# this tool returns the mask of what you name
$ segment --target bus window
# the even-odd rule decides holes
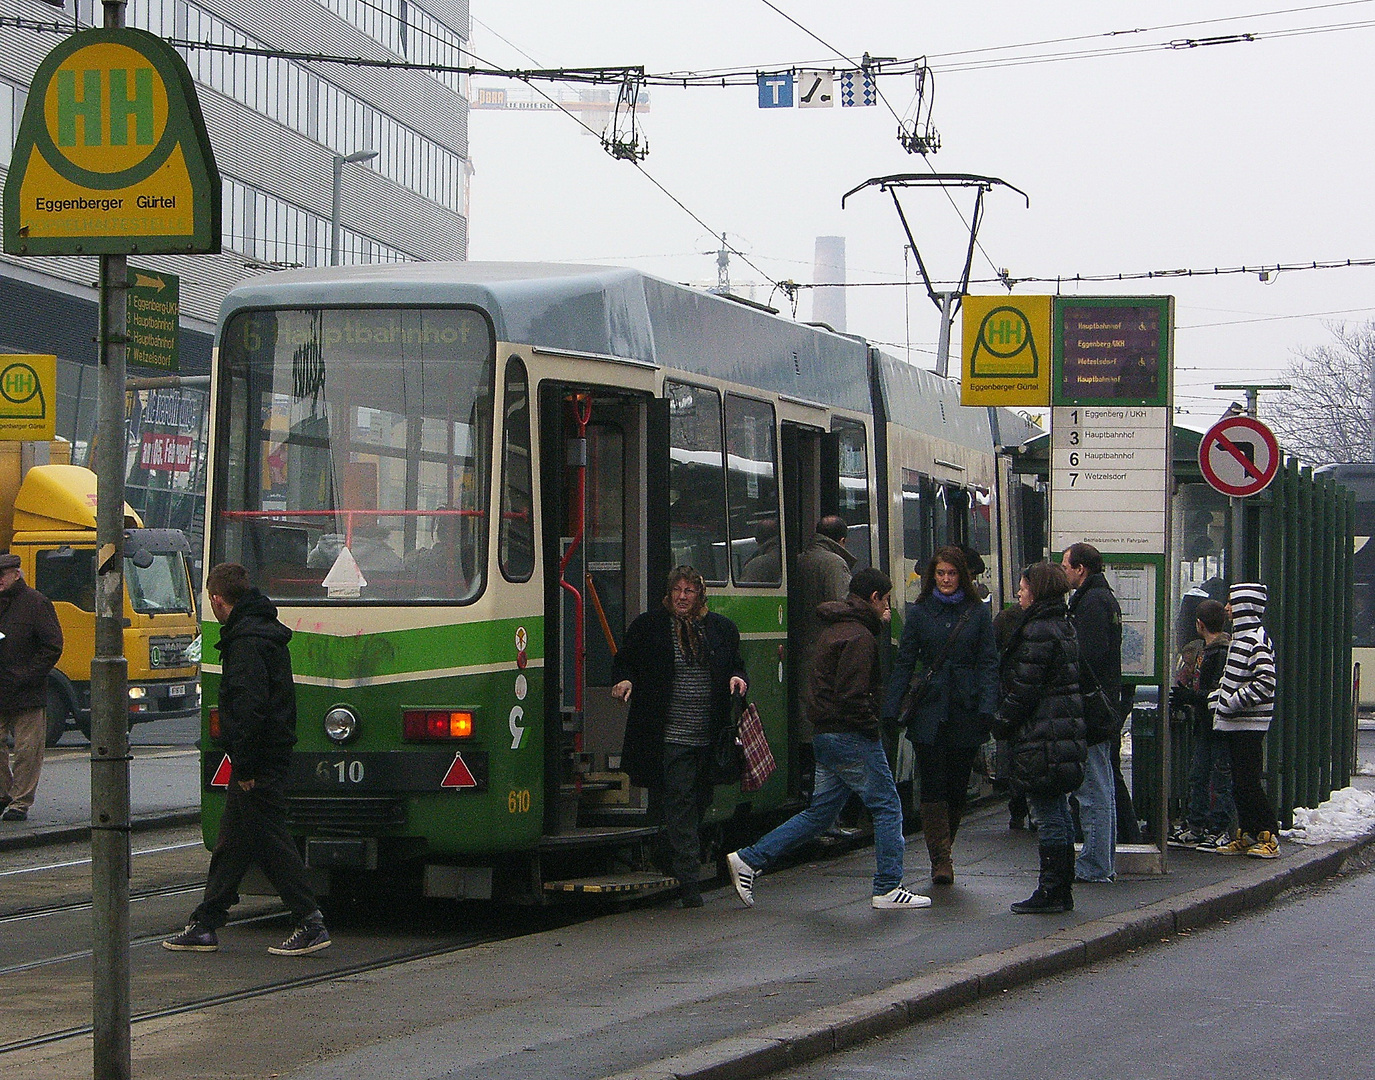
[[[213,560],[241,562],[271,597],[322,603],[350,601],[471,600],[482,590],[485,571],[491,430],[493,343],[486,319],[474,309],[293,309],[239,313],[226,325],[221,339],[222,387],[219,422],[231,448],[222,461],[212,525]]]
[[[838,512],[848,525],[845,546],[856,559],[854,571],[871,566],[870,535],[870,502],[869,498],[866,429],[861,422],[838,418],[833,421],[832,429],[839,437],[839,465],[840,487]]]
[[[725,408],[726,426],[728,506],[733,574],[737,583],[779,585],[782,580],[781,538],[776,478],[777,474],[774,410],[768,403],[727,394]]]
[[[725,485],[720,396],[716,390],[687,384],[665,382],[670,414],[670,541],[674,565],[692,565],[708,584],[725,584],[728,574]]]
[[[502,488],[498,543],[499,560],[502,573],[510,582],[528,581],[533,572],[535,551],[533,513],[530,416],[527,373],[523,361],[514,357],[507,363],[504,396],[504,419],[502,441]]]

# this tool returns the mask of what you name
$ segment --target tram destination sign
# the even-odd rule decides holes
[[[108,28],[76,32],[52,50],[40,64],[30,88],[4,188],[4,252],[14,255],[115,255],[139,253],[216,253],[220,251],[221,184],[193,83],[182,57],[162,39],[136,28]]]
[[[1167,406],[1173,307],[1168,297],[1108,297],[1096,298],[1060,297],[1055,304],[1053,405],[1092,402]]]

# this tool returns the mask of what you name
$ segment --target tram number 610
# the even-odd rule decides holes
[[[365,773],[364,763],[360,760],[354,759],[349,761],[340,761],[333,763],[332,767],[337,775],[337,779],[340,784],[350,783],[358,784],[363,781]]]
[[[508,792],[508,814],[529,813],[531,800],[530,790],[526,789],[514,790]]]

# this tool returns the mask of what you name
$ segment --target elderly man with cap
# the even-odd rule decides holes
[[[46,736],[46,707],[48,674],[62,653],[63,637],[53,605],[44,595],[24,583],[19,557],[9,553],[0,554],[0,678],[0,808],[0,822],[26,821],[41,774]],[[13,738],[13,758],[5,749],[4,736]]]

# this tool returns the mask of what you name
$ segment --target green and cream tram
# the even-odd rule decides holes
[[[659,600],[668,568],[690,562],[707,579],[711,606],[739,624],[752,690],[780,767],[760,792],[718,787],[709,829],[732,840],[797,805],[801,788],[794,734],[789,573],[818,516],[837,511],[848,521],[850,551],[904,582],[939,544],[959,541],[981,550],[996,604],[1019,561],[1039,493],[1013,483],[1002,446],[1016,447],[1031,431],[1013,415],[960,407],[954,384],[886,357],[860,339],[793,322],[763,308],[618,268],[539,264],[413,263],[274,274],[243,283],[224,301],[215,366],[207,563],[242,562],[290,626],[300,719],[290,787],[291,822],[311,867],[336,888],[372,873],[412,880],[429,895],[529,900],[564,891],[653,890],[673,883],[650,872],[646,852],[655,830],[647,797],[618,770],[624,711],[608,694],[610,661],[630,619]],[[213,843],[229,768],[213,741],[216,717],[207,707],[203,762],[205,837]],[[206,703],[216,701],[215,649],[205,648]]]

